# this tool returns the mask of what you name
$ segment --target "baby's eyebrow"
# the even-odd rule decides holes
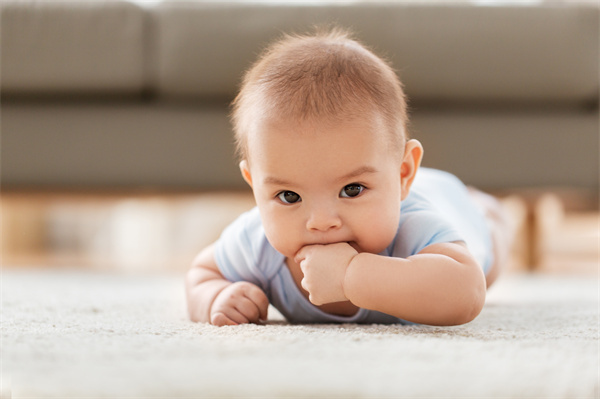
[[[283,186],[290,185],[290,183],[284,180],[271,176],[269,176],[264,179],[263,183],[267,185],[276,185]]]
[[[337,181],[346,181],[361,175],[369,173],[377,173],[377,169],[371,166],[366,165],[360,167],[353,171],[338,178]],[[262,182],[267,185],[271,185],[286,186],[292,184],[285,180],[272,176],[267,176]]]
[[[365,174],[377,173],[377,169],[371,166],[365,165],[366,166],[362,166],[355,170],[343,176],[338,179],[340,181],[350,180],[351,179],[359,176]]]

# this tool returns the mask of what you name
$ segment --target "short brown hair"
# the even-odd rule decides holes
[[[382,116],[395,143],[402,147],[407,135],[407,104],[401,83],[390,64],[358,42],[345,30],[336,28],[327,30],[317,29],[315,34],[301,35],[287,35],[267,48],[259,58],[245,74],[240,91],[233,103],[232,119],[238,155],[243,159],[247,158],[246,142],[248,128],[259,111],[261,116],[295,119],[299,121],[332,121],[376,111]]]

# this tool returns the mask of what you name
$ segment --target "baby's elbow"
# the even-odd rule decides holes
[[[466,324],[474,320],[481,312],[484,301],[477,299],[473,299],[468,302],[466,300],[459,305],[455,304],[453,308],[446,312],[443,316],[438,318],[437,321],[430,324],[441,326],[456,326]]]
[[[467,267],[468,272],[465,277],[466,283],[465,287],[468,287],[464,292],[462,307],[462,313],[459,318],[460,324],[465,324],[474,320],[481,312],[484,306],[486,298],[486,287],[485,276],[481,268],[475,262],[470,262]]]
[[[193,322],[202,322],[206,320],[201,316],[202,312],[199,306],[198,299],[199,301],[198,295],[199,285],[201,281],[197,268],[191,268],[185,275],[184,283],[188,315],[189,319]]]
[[[470,322],[474,320],[481,312],[484,306],[485,302],[485,297],[486,293],[485,288],[482,290],[477,290],[478,292],[473,295],[470,306],[467,307],[467,311],[465,313],[464,321],[460,324],[465,324]]]
[[[440,316],[436,325],[451,326],[466,324],[474,320],[481,312],[485,303],[486,295],[486,291],[485,282],[480,279],[474,279],[464,280],[456,290],[452,300],[446,302],[446,306],[439,309],[444,309]]]
[[[455,319],[453,324],[458,325],[469,323],[475,319],[481,312],[485,303],[486,293],[485,284],[474,284],[465,294],[461,305],[454,317]]]
[[[465,324],[474,320],[481,312],[484,306],[486,298],[486,280],[482,269],[472,257],[465,249],[465,252],[459,252],[454,259],[461,264],[460,271],[457,275],[459,284],[455,287],[457,296],[455,296],[456,302],[450,317],[455,325]]]

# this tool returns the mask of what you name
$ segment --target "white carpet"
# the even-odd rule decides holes
[[[590,398],[599,396],[599,296],[598,279],[519,275],[502,277],[489,293],[487,303],[481,315],[469,325],[448,328],[365,325],[289,325],[271,312],[272,321],[266,326],[249,325],[219,328],[187,321],[181,275],[124,275],[77,271],[16,270],[4,268],[2,275],[2,398],[60,397],[65,398],[120,397],[134,398],[183,397],[335,397],[344,398],[447,397]]]

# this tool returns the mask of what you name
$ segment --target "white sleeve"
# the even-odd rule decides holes
[[[266,240],[258,212],[256,208],[243,214],[225,229],[217,242],[215,246],[215,260],[219,269],[225,278],[232,282],[245,281],[250,282],[266,290],[268,281],[264,274],[258,266],[262,251]]]
[[[433,244],[460,241],[464,241],[463,235],[437,213],[421,210],[420,211],[412,212],[401,219],[401,224],[396,239],[392,256],[405,258],[418,253],[426,247]]]

